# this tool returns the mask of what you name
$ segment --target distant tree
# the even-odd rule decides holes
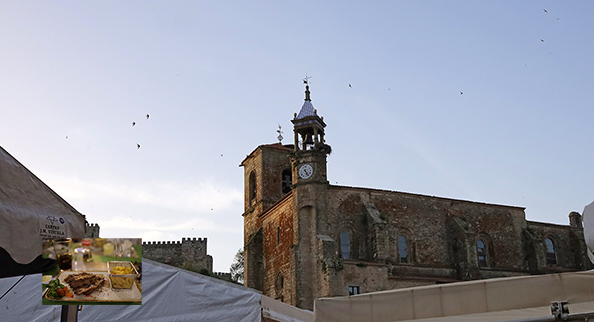
[[[243,284],[244,280],[244,250],[240,248],[234,258],[234,260],[230,267],[231,279],[235,282],[242,284]]]

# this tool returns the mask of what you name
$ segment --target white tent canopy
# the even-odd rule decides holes
[[[590,259],[594,264],[594,202],[593,202],[585,206],[583,213],[584,235],[587,247],[588,255]]]
[[[0,247],[7,251],[11,258],[18,264],[28,264],[42,254],[42,238],[84,237],[85,218],[63,199],[0,146]]]
[[[266,297],[252,289],[149,260],[143,259],[142,305],[84,305],[78,316],[79,322],[102,321],[123,321],[127,322],[142,321],[229,321],[246,322],[277,321],[284,322],[313,321],[313,312],[301,310]],[[60,321],[61,306],[49,305],[41,305],[41,276],[38,274],[25,276],[0,302],[0,316],[8,321],[30,321],[35,322]],[[6,292],[21,277],[0,278],[0,296]]]
[[[585,271],[581,272],[518,277],[502,278],[419,287],[363,294],[349,297],[325,298],[316,300],[314,305],[315,321],[333,322],[366,321],[370,322],[405,321],[502,321],[552,317],[550,306],[552,301],[568,301],[570,314],[594,312],[594,271]]]

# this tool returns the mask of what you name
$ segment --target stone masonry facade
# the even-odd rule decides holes
[[[522,207],[491,204],[386,190],[330,185],[326,177],[326,158],[331,148],[324,141],[324,122],[311,103],[307,87],[305,102],[299,114],[293,117],[295,144],[271,144],[259,146],[243,160],[245,190],[244,213],[244,284],[259,290],[265,295],[302,308],[312,309],[315,298],[338,296],[400,288],[468,280],[585,270],[593,267],[587,257],[580,213],[570,212],[568,226],[528,221]]]
[[[99,224],[94,223],[90,223],[86,222],[85,224],[85,228],[84,237],[87,238],[98,238],[99,236],[100,228]]]
[[[206,269],[211,274],[213,270],[213,257],[207,254],[207,238],[182,238],[182,241],[173,242],[169,241],[147,242],[142,242],[142,249],[143,257],[163,263],[178,267],[187,266],[191,266],[199,269],[201,268]]]

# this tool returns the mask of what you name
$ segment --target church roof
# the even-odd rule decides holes
[[[312,116],[316,115],[316,112],[311,101],[309,87],[309,85],[306,85],[305,96],[305,100],[300,111],[296,117],[295,119],[301,119],[308,116]]]
[[[307,116],[311,116],[315,115],[313,105],[310,100],[305,100],[299,113],[297,116],[297,119],[299,119],[303,118]]]

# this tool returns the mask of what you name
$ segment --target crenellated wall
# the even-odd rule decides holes
[[[84,237],[87,238],[99,238],[99,234],[100,228],[98,224],[94,223],[85,223],[85,230]]]
[[[204,268],[211,272],[213,268],[213,257],[207,254],[207,238],[182,238],[182,241],[163,241],[143,242],[142,247],[143,257],[174,266],[190,266]]]

